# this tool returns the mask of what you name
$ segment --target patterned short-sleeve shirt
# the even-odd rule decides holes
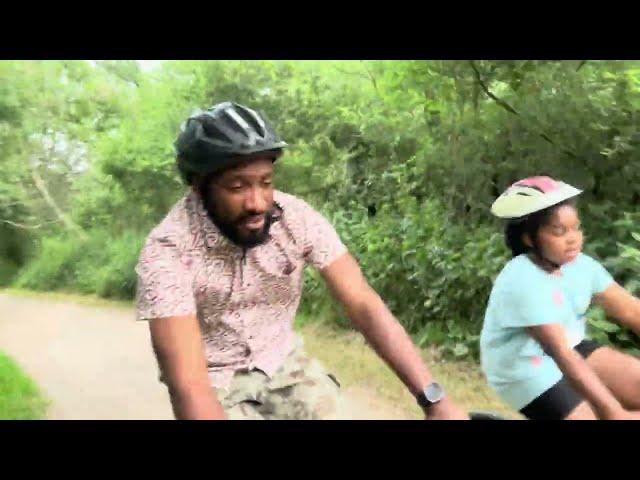
[[[276,211],[268,239],[265,243],[245,251],[227,239],[208,217],[198,194],[191,191],[176,204],[161,223],[151,231],[142,250],[136,268],[138,283],[136,300],[138,320],[195,314],[200,324],[211,383],[218,388],[227,388],[235,371],[257,368],[272,376],[295,347],[293,323],[302,293],[304,267],[308,264],[322,270],[347,251],[335,230],[323,216],[302,200],[279,191],[274,192]]]

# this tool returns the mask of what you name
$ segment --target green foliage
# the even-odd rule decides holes
[[[346,211],[341,211],[329,216],[348,247],[358,260],[367,279],[405,326],[414,335],[421,346],[431,343],[446,345],[444,350],[458,356],[464,356],[470,353],[477,354],[478,335],[493,280],[506,260],[506,253],[499,235],[489,228],[478,225],[452,225],[443,213],[444,207],[434,198],[419,204],[415,201],[405,204],[403,209],[382,206],[375,217],[369,218],[366,210],[353,202]],[[303,301],[310,312],[328,308],[325,301],[331,305],[324,289],[318,284],[319,277],[308,277],[309,287]],[[346,318],[339,316],[341,324],[346,325]]]
[[[608,266],[615,273],[618,280],[627,290],[636,296],[640,295],[640,282],[637,277],[640,272],[640,234],[635,230],[635,226],[630,223],[634,215],[627,214],[624,219],[617,223],[617,228],[627,228],[629,235],[628,244],[626,235],[618,238],[625,239],[625,243],[619,243],[619,255],[613,257]],[[629,329],[612,322],[606,315],[602,308],[596,308],[589,314],[588,323],[592,336],[603,343],[619,347],[628,352],[640,356],[640,339],[636,336]]]
[[[19,367],[11,358],[0,352],[0,420],[39,420],[45,417],[48,402],[35,384]]]
[[[31,261],[16,280],[16,287],[47,291],[64,290],[85,293],[94,293],[103,297],[123,299],[132,298],[135,292],[136,279],[134,269],[144,237],[129,231],[116,236],[106,230],[91,230],[87,239],[68,236],[45,238]]]
[[[2,257],[0,260],[0,287],[9,286],[18,272],[19,266],[10,258],[6,257]]]
[[[587,237],[586,252],[602,259],[617,280],[638,294],[639,249],[633,236],[639,220],[640,188],[640,64],[635,61],[164,61],[158,69],[142,73],[132,61],[98,61],[0,62],[0,222],[0,284],[16,278],[19,286],[41,289],[65,289],[129,299],[135,289],[133,268],[142,240],[184,191],[174,165],[173,142],[184,119],[195,110],[229,99],[266,112],[290,147],[276,166],[277,188],[303,197],[327,215],[361,264],[364,274],[420,344],[437,344],[453,356],[477,355],[477,338],[492,281],[507,259],[501,224],[488,214],[490,204],[512,180],[535,174],[551,174],[584,189],[580,206]],[[307,272],[302,307],[307,322],[324,318],[345,325],[346,319],[330,298],[317,273]],[[589,316],[594,334],[625,348],[637,348],[637,338],[624,330],[614,330],[596,309]],[[51,198],[47,198],[36,178],[40,178]]]

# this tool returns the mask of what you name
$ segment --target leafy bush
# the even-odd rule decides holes
[[[339,211],[330,217],[347,246],[358,260],[367,279],[410,333],[414,335],[420,345],[433,344],[444,345],[446,351],[458,356],[477,353],[477,340],[492,282],[508,257],[502,242],[501,233],[485,226],[471,225],[456,225],[449,223],[445,208],[434,199],[420,204],[410,201],[401,212],[383,206],[374,217],[369,217],[367,211],[354,203],[347,211]],[[347,321],[332,304],[317,275],[309,275],[303,304],[307,312],[332,311],[339,323],[345,327]]]
[[[135,292],[136,279],[134,268],[145,237],[128,231],[116,237],[103,230],[91,230],[86,240],[69,236],[47,238],[43,240],[39,249],[27,268],[23,270],[16,282],[16,286],[38,290],[70,290],[90,294],[96,294],[103,297],[125,299],[132,298]]]
[[[619,255],[610,258],[607,265],[619,282],[634,295],[638,295],[640,291],[640,280],[638,276],[640,272],[640,234],[634,228],[630,222],[635,215],[626,214],[623,220],[617,222],[616,227],[628,230],[630,243],[619,243]],[[602,308],[595,308],[588,314],[588,322],[589,330],[594,339],[609,345],[615,346],[640,357],[640,338],[627,328],[621,326],[607,318],[606,314]]]
[[[618,281],[637,294],[638,248],[632,236],[640,219],[640,63],[627,61],[476,61],[167,61],[155,72],[138,72],[134,63],[102,62],[95,69],[84,62],[3,62],[0,67],[7,81],[0,88],[0,221],[0,284],[16,277],[19,286],[41,289],[69,289],[112,297],[131,298],[135,286],[133,268],[144,234],[161,219],[184,190],[176,172],[172,145],[181,123],[193,110],[229,99],[264,111],[290,146],[276,167],[277,188],[300,196],[328,215],[377,291],[420,344],[437,344],[456,356],[477,354],[477,337],[493,279],[508,258],[499,223],[488,214],[491,203],[512,180],[535,174],[548,174],[585,189],[580,202],[587,238],[586,251],[602,260]],[[329,296],[318,275],[308,271],[302,305],[305,321],[347,322]],[[594,334],[626,349],[638,344],[636,337],[609,324],[596,309],[589,315]],[[89,235],[87,241],[61,231],[64,226],[34,181],[36,172],[64,212]],[[75,148],[58,152],[44,144],[54,137]]]

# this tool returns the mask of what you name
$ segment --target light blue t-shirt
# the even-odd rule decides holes
[[[533,263],[527,255],[517,256],[508,262],[496,279],[489,299],[480,340],[482,369],[490,385],[506,403],[516,410],[520,410],[559,381],[562,375],[554,360],[544,352],[540,344],[527,333],[526,327],[545,324],[558,323],[563,325],[570,345],[575,346],[586,338],[586,320],[585,315],[594,295],[604,291],[614,280],[601,264],[587,255],[581,254],[574,260],[560,267],[561,275],[551,275]]]

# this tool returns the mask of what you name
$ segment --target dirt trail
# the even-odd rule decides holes
[[[173,419],[166,388],[157,380],[157,368],[150,344],[147,324],[135,322],[132,308],[85,306],[65,301],[0,294],[0,350],[10,355],[39,385],[51,402],[48,419]],[[371,400],[376,397],[358,386],[345,389],[345,419],[391,419],[402,418],[389,406]]]

